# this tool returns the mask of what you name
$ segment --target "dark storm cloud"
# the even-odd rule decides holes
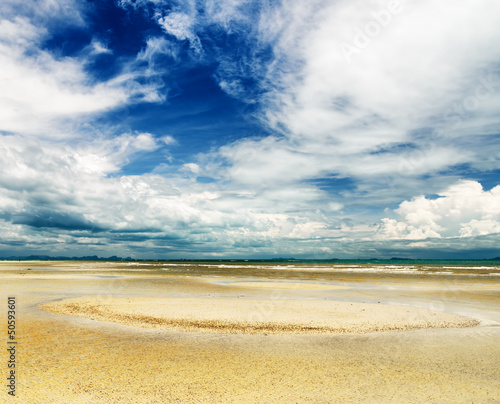
[[[47,210],[35,210],[31,212],[25,212],[6,215],[5,219],[9,219],[14,224],[20,224],[29,226],[35,228],[49,228],[73,231],[73,230],[97,232],[103,231],[103,228],[87,220],[80,214]]]

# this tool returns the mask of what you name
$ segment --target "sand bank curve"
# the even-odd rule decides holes
[[[425,328],[470,327],[480,324],[477,320],[458,315],[405,306],[342,302],[319,300],[291,300],[215,298],[120,297],[85,297],[42,304],[41,308],[53,313],[90,318],[95,320],[108,321],[139,327],[196,332],[243,334],[307,334],[314,333],[353,334],[381,331],[400,331]]]
[[[293,282],[259,281],[235,281],[227,283],[232,286],[247,287],[255,288],[276,289],[304,290],[324,290],[343,289],[347,289],[351,288],[347,286],[327,284],[317,283]]]

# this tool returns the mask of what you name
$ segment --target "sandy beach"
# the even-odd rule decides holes
[[[485,274],[473,277],[468,273],[429,274],[378,270],[373,272],[326,268],[245,267],[213,265],[134,265],[126,263],[22,262],[4,263],[0,266],[3,295],[16,297],[18,347],[17,398],[10,400],[5,391],[0,402],[43,403],[427,403],[500,403],[500,298],[498,294],[500,277]],[[4,304],[1,312],[4,319],[7,309]],[[2,321],[2,332],[6,332],[6,321]],[[8,360],[4,351],[3,364]]]

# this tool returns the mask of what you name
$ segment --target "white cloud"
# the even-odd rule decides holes
[[[174,245],[178,254],[185,249],[193,254],[209,249],[237,254],[247,251],[275,253],[284,240],[303,240],[308,245],[308,240],[334,234],[325,228],[324,217],[312,207],[318,199],[326,196],[312,187],[268,189],[262,194],[250,195],[222,188],[215,184],[207,186],[174,176],[168,178],[154,174],[110,176],[120,168],[136,150],[142,150],[142,134],[136,135],[127,134],[113,140],[102,139],[99,143],[76,146],[61,145],[57,146],[17,136],[4,136],[0,138],[0,166],[8,168],[0,174],[0,198],[1,219],[6,218],[11,221],[9,239],[13,242],[21,237],[27,237],[25,245],[37,250],[36,242],[40,242],[41,248],[49,242],[56,251],[74,248],[81,252],[90,247],[99,252],[99,243],[105,243],[108,254],[137,255],[128,248],[144,249],[146,257],[156,248],[168,250],[168,245]],[[185,167],[195,173],[200,168],[192,162]]]
[[[435,231],[434,227],[439,227],[434,224],[432,225],[423,225],[417,228],[405,222],[399,222],[395,219],[383,218],[382,223],[378,239],[400,239],[417,240],[429,238],[439,238],[441,237],[439,233]]]
[[[94,38],[89,46],[90,53],[93,55],[107,54],[111,54],[114,52],[108,48],[104,43],[95,38]]]
[[[26,18],[24,18],[17,16],[11,20],[5,19],[0,19],[0,25],[1,33],[0,40],[3,46],[13,45],[14,46],[25,47],[27,46],[41,36],[43,37],[46,32],[45,28],[33,26]]]
[[[153,143],[149,134],[127,134],[114,138],[75,146],[57,145],[18,136],[0,136],[0,166],[5,167],[0,176],[0,219],[8,219],[12,224],[10,241],[27,236],[33,248],[35,239],[54,244],[55,251],[61,246],[82,242],[82,236],[97,249],[100,241],[119,252],[124,248],[121,238],[127,238],[127,245],[152,249],[156,243],[201,243],[215,250],[223,250],[234,244],[243,250],[250,246],[269,248],[281,239],[307,239],[325,234],[325,226],[319,213],[304,210],[307,205],[324,196],[313,188],[298,190],[293,188],[269,189],[262,198],[243,197],[236,192],[220,189],[214,184],[211,189],[179,177],[166,177],[152,174],[111,176],[136,152],[150,150],[158,145]],[[200,167],[193,163],[185,164],[185,168],[196,174]],[[92,228],[96,231],[91,237]]]
[[[172,12],[165,16],[158,18],[158,23],[165,31],[167,33],[175,37],[179,40],[189,40],[191,46],[197,53],[202,54],[202,48],[200,40],[193,30],[193,26],[195,22],[196,14],[194,7],[191,7],[191,13],[176,12]]]
[[[109,49],[96,39],[90,44],[92,48],[91,52],[83,52],[81,57],[60,57],[40,48],[40,44],[49,34],[47,30],[50,25],[48,21],[58,21],[68,10],[69,2],[52,2],[44,1],[41,10],[35,9],[40,14],[45,6],[44,18],[40,20],[26,5],[26,13],[30,18],[21,14],[11,18],[0,18],[0,80],[3,84],[0,96],[0,130],[13,133],[49,138],[69,138],[76,135],[67,121],[72,119],[74,125],[76,119],[84,119],[91,114],[101,113],[131,102],[154,102],[163,99],[158,94],[157,83],[151,82],[141,84],[136,80],[144,74],[141,70],[127,71],[126,66],[122,73],[107,81],[95,82],[85,70],[86,57],[95,53],[110,53]],[[67,23],[75,20],[82,24],[82,18],[74,19],[68,18]]]
[[[150,151],[154,150],[158,148],[158,146],[153,136],[149,133],[141,133],[136,136],[133,139],[131,143],[133,148],[138,149],[136,150]]]
[[[150,152],[159,148],[160,144],[148,133],[142,133],[138,134],[123,134],[119,136],[99,139],[94,139],[90,142],[83,142],[75,146],[68,149],[70,153],[74,152],[74,157],[79,168],[86,172],[100,173],[102,175],[107,175],[117,171],[122,167],[129,162],[133,155],[138,152]]]
[[[500,186],[486,192],[475,181],[464,181],[444,190],[436,200],[420,197],[402,203],[396,212],[402,219],[384,219],[374,241],[375,227],[339,221],[343,207],[327,194],[304,184],[301,189],[293,185],[267,189],[243,187],[240,191],[215,184],[203,185],[175,176],[166,177],[152,174],[111,176],[133,153],[149,149],[148,134],[125,134],[113,141],[103,139],[99,144],[82,146],[54,145],[15,136],[2,136],[0,144],[0,166],[5,167],[0,176],[0,227],[5,229],[1,244],[21,242],[35,251],[49,243],[55,251],[67,251],[73,247],[79,255],[89,247],[98,252],[103,242],[106,246],[101,255],[117,254],[150,257],[152,253],[167,256],[172,245],[177,256],[196,256],[214,251],[231,255],[276,254],[294,256],[313,255],[318,248],[326,249],[322,257],[366,253],[372,249],[396,247],[390,240],[399,239],[397,246],[401,249],[410,249],[411,245],[400,242],[432,238],[432,246],[463,249],[484,245],[491,247],[493,240],[483,238],[499,230],[500,222]],[[192,162],[185,167],[195,173],[200,167]],[[59,228],[64,218],[66,229]],[[54,215],[51,223],[46,217]],[[327,205],[330,209],[317,209]]]
[[[169,135],[162,136],[159,140],[163,142],[164,144],[169,145],[175,144],[178,142],[173,137]]]
[[[500,233],[500,184],[489,191],[484,191],[480,183],[473,181],[462,181],[451,186],[439,194],[439,199],[429,199],[424,196],[419,196],[409,201],[403,201],[395,212],[398,216],[403,217],[401,221],[387,218],[383,219],[379,231],[379,239],[423,239],[435,237],[467,237]]]
[[[85,26],[85,15],[87,4],[73,0],[24,0],[21,5],[17,0],[2,0],[2,9],[0,13],[0,18],[4,18],[8,20],[12,20],[21,15],[28,17],[39,26],[50,25],[59,25],[57,26],[72,25],[79,27]]]
[[[200,166],[194,163],[187,163],[182,166],[181,170],[197,174],[200,172]]]
[[[155,66],[155,58],[159,55],[167,55],[171,57],[175,60],[177,60],[179,51],[179,46],[175,42],[169,41],[163,37],[151,37],[146,39],[146,46],[139,52],[137,56],[137,60],[142,61],[148,61],[150,66]]]
[[[180,40],[184,40],[192,38],[194,35],[192,32],[193,19],[188,15],[184,13],[173,12],[166,16],[158,19],[159,23],[164,29],[168,33]]]

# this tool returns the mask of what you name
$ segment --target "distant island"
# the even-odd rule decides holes
[[[35,260],[50,261],[137,261],[136,259],[129,257],[124,258],[116,256],[104,257],[99,257],[95,255],[91,256],[74,257],[62,256],[35,255],[34,255],[27,256],[19,256],[1,257],[0,260],[19,261],[31,261]]]

